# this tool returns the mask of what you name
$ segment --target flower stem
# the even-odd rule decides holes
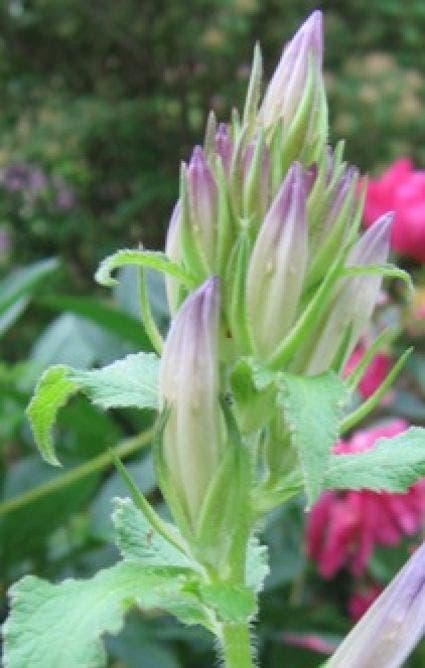
[[[222,628],[221,639],[223,654],[225,668],[254,668],[248,624],[241,624],[223,624]]]

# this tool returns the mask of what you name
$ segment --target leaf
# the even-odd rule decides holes
[[[105,409],[116,407],[157,408],[157,383],[159,360],[154,353],[140,353],[127,355],[124,359],[115,362],[99,370],[81,371],[71,370],[71,377],[88,397],[97,405]]]
[[[196,284],[193,277],[184,269],[179,265],[169,260],[164,253],[156,251],[146,251],[127,249],[123,249],[104,259],[100,265],[96,273],[95,278],[98,283],[107,287],[111,287],[117,284],[116,280],[112,278],[111,273],[116,269],[121,267],[130,265],[155,269],[173,277],[188,287],[193,288]]]
[[[113,517],[116,533],[116,542],[124,559],[131,561],[135,560],[146,565],[165,566],[175,566],[185,568],[191,568],[193,564],[185,555],[156,532],[142,513],[129,498],[122,499],[116,498],[114,502],[116,508]]]
[[[282,375],[281,396],[285,418],[291,433],[292,441],[297,450],[303,474],[305,487],[309,506],[317,499],[323,487],[324,477],[332,445],[338,438],[338,426],[342,410],[347,397],[347,392],[343,384],[333,372],[311,377],[302,377],[286,373]]]
[[[97,299],[86,297],[56,294],[56,295],[45,297],[41,300],[41,304],[56,311],[66,311],[71,312],[76,315],[81,316],[102,327],[123,339],[132,343],[145,350],[151,350],[152,347],[141,322],[134,317],[123,311],[111,306],[102,303]]]
[[[5,668],[27,668],[31,666],[42,666],[46,668],[94,668],[106,665],[106,655],[100,639],[105,632],[116,634],[121,630],[125,613],[131,606],[136,604],[145,608],[167,608],[167,601],[179,596],[186,580],[179,570],[170,568],[156,569],[141,568],[139,564],[123,562],[111,568],[103,570],[90,580],[66,580],[56,586],[36,577],[26,576],[11,588],[12,612],[4,627],[5,649]]]
[[[58,467],[60,463],[55,454],[52,436],[52,430],[58,410],[64,405],[70,397],[78,391],[78,386],[69,376],[69,367],[58,365],[49,368],[41,377],[36,387],[34,395],[27,409],[27,413],[36,443],[45,461]]]
[[[54,465],[61,465],[55,454],[52,436],[52,430],[59,409],[64,406],[68,399],[79,390],[85,393],[94,404],[106,409],[113,407],[130,407],[155,409],[157,405],[157,378],[159,359],[152,353],[140,353],[131,355],[101,369],[88,371],[77,370],[65,365],[52,366],[44,373],[36,387],[33,397],[28,407],[27,412],[36,443],[45,461]]]
[[[324,486],[328,489],[368,489],[376,491],[403,492],[416,481],[425,475],[425,428],[413,427],[390,439],[379,439],[372,449],[362,453],[343,455],[332,455],[329,461]]]
[[[57,259],[51,258],[33,264],[18,270],[14,272],[0,283],[0,315],[4,313],[14,304],[23,297],[32,293],[39,284],[50,274],[57,269],[59,265]]]

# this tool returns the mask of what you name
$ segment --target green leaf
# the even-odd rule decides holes
[[[50,464],[61,465],[54,452],[52,430],[59,409],[64,406],[68,399],[79,390],[85,393],[94,404],[106,409],[113,407],[129,407],[157,409],[157,379],[159,360],[153,353],[139,353],[130,355],[101,369],[87,371],[74,369],[65,365],[52,366],[42,376],[36,387],[33,397],[28,407],[27,412],[36,443],[44,459]]]
[[[329,461],[324,483],[324,487],[328,489],[367,489],[378,491],[403,492],[416,481],[425,475],[425,428],[413,427],[391,439],[379,439],[371,450],[362,453],[342,455],[332,455]]]
[[[145,516],[134,504],[129,498],[122,499],[116,498],[114,502],[116,508],[113,517],[116,533],[116,542],[124,559],[131,561],[137,561],[146,565],[165,566],[175,566],[185,568],[193,568],[193,563],[179,550],[163,538],[148,522]]]
[[[101,369],[87,371],[71,370],[70,374],[72,379],[91,400],[95,404],[105,409],[116,407],[157,408],[157,382],[159,363],[159,359],[154,353],[142,353],[132,354]]]
[[[90,580],[66,580],[57,586],[32,576],[25,577],[11,588],[12,612],[4,627],[5,647],[5,668],[27,668],[31,666],[42,666],[46,668],[94,668],[106,665],[106,655],[100,639],[105,632],[116,634],[121,630],[125,613],[133,604],[146,608],[167,608],[167,600],[178,599],[186,581],[178,569],[169,568],[157,569],[141,568],[139,564],[123,562],[111,568],[103,570]]]
[[[292,442],[297,450],[303,474],[305,487],[309,505],[317,499],[323,487],[324,477],[332,446],[338,436],[338,425],[343,407],[347,398],[347,392],[343,384],[333,372],[317,376],[309,377],[296,376],[288,373],[282,374],[282,386],[281,399],[283,404],[285,419],[291,432]]]
[[[53,465],[59,466],[60,462],[55,455],[52,436],[52,430],[58,410],[64,405],[70,397],[78,391],[78,385],[69,376],[69,367],[58,365],[49,368],[41,377],[36,387],[34,395],[27,409],[27,413],[36,443],[45,461]]]
[[[50,309],[57,311],[67,311],[85,318],[109,331],[111,333],[117,335],[122,339],[132,343],[145,350],[151,350],[152,346],[141,322],[123,311],[111,306],[101,303],[98,299],[87,297],[56,294],[52,296],[44,297],[40,303]]]
[[[0,283],[0,315],[4,313],[15,303],[22,298],[32,293],[43,281],[46,277],[58,268],[58,260],[51,258],[33,264],[14,272]]]
[[[208,607],[213,609],[220,621],[237,624],[248,621],[256,614],[256,599],[253,591],[246,586],[223,582],[213,582],[199,585],[199,593],[201,598]]]
[[[111,275],[114,270],[121,267],[130,265],[149,268],[156,270],[171,276],[189,288],[193,288],[196,284],[193,277],[184,269],[179,265],[169,260],[164,253],[156,251],[145,251],[139,250],[123,249],[104,259],[100,265],[96,273],[95,278],[98,283],[107,287],[112,287],[118,283]]]

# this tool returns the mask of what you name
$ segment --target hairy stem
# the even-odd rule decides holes
[[[223,624],[221,636],[222,649],[225,668],[253,668],[254,664],[250,639],[248,624]]]

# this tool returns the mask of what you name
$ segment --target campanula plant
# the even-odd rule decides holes
[[[104,408],[129,406],[156,411],[157,419],[152,445],[158,485],[170,510],[172,521],[162,519],[133,483],[120,461],[115,462],[127,483],[131,499],[117,499],[113,519],[122,560],[88,580],[67,580],[55,586],[29,575],[11,589],[12,610],[5,632],[7,668],[105,666],[101,634],[119,632],[128,607],[163,609],[184,623],[202,625],[216,637],[219,656],[228,668],[248,668],[257,662],[254,638],[259,594],[268,571],[266,548],[261,545],[261,530],[266,513],[298,494],[304,494],[307,512],[326,489],[403,491],[425,474],[425,431],[412,427],[392,439],[382,438],[369,450],[347,454],[333,452],[332,445],[376,407],[406,360],[408,350],[369,397],[355,406],[351,399],[366,368],[385,339],[385,332],[366,350],[348,376],[343,369],[368,327],[384,278],[410,283],[406,274],[387,262],[393,214],[384,212],[363,235],[359,229],[364,198],[358,172],[343,159],[343,145],[328,146],[328,116],[322,69],[323,55],[322,14],[316,10],[288,44],[263,95],[261,52],[257,46],[243,112],[234,112],[229,123],[218,123],[211,112],[203,145],[196,146],[188,162],[181,165],[179,197],[172,214],[164,253],[129,249],[118,251],[102,263],[95,277],[104,286],[114,285],[113,270],[130,264],[139,270],[141,314],[154,352],[131,355],[97,371],[80,371],[64,366],[51,367],[40,380],[28,412],[37,443],[46,461],[58,465],[50,431],[58,409],[79,389]],[[415,611],[423,608],[423,556],[421,550],[368,614],[376,634],[365,630],[363,621],[331,659],[331,666],[349,666],[360,656],[373,661],[385,651],[386,665],[398,665],[422,633]],[[164,273],[172,322],[165,342],[151,313],[144,272],[147,267]],[[393,649],[384,642],[395,632],[395,616],[400,628],[410,628]]]

